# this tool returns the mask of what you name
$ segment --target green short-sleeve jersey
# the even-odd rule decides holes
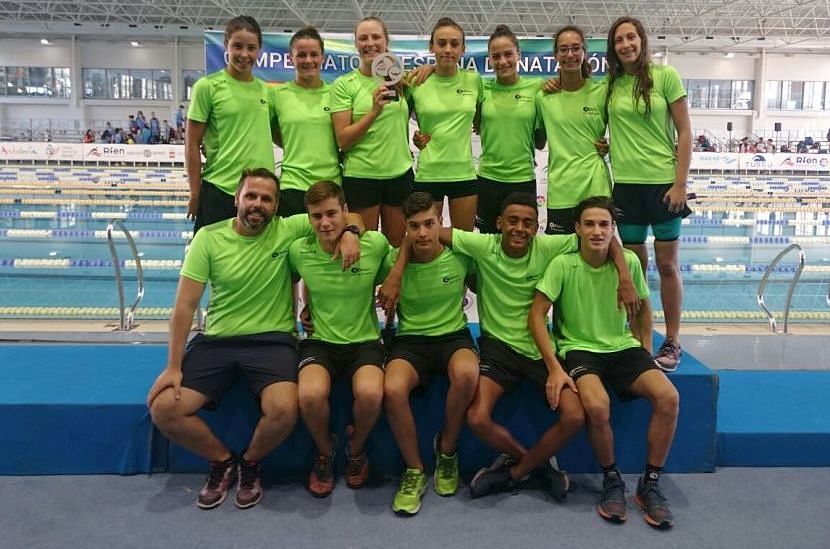
[[[548,144],[548,174],[547,207],[553,209],[572,208],[586,198],[593,196],[610,196],[611,186],[607,168],[604,161],[597,151],[595,143],[605,134],[606,125],[604,106],[607,87],[604,79],[587,79],[582,88],[576,91],[563,91],[553,94],[539,93],[536,97],[539,119],[545,130]]]
[[[557,256],[551,263],[536,288],[554,303],[554,329],[559,352],[564,358],[571,349],[600,353],[609,353],[642,346],[626,325],[626,311],[617,306],[618,271],[610,260],[596,269],[585,262],[580,254],[578,252]],[[650,295],[643,274],[639,260],[633,252],[624,249],[624,257],[639,296],[644,299]]]
[[[378,318],[375,309],[375,286],[386,276],[385,260],[389,247],[385,237],[380,232],[366,231],[360,238],[360,260],[344,272],[340,261],[332,261],[330,253],[322,249],[315,235],[296,241],[290,246],[289,255],[291,270],[302,278],[310,296],[310,308],[314,331],[310,338],[336,344],[356,343],[377,340],[379,336]]]
[[[293,294],[288,259],[289,246],[297,239],[313,234],[307,215],[298,215],[287,218],[275,217],[262,234],[252,237],[241,236],[233,228],[234,219],[225,220],[203,227],[194,237],[181,269],[181,276],[209,285],[210,295],[205,335],[220,337],[255,334],[274,331],[295,332],[293,313]]]
[[[467,320],[462,307],[466,290],[465,279],[472,266],[472,260],[467,256],[457,253],[450,248],[446,248],[439,256],[427,263],[418,263],[410,260],[405,269],[397,310],[399,320],[398,335],[407,335],[439,336],[458,331],[466,326]],[[397,255],[397,250],[389,255],[389,261],[393,263]]]
[[[676,133],[669,105],[687,95],[677,70],[670,66],[652,65],[650,70],[654,84],[650,95],[651,111],[649,116],[645,117],[645,105],[641,98],[635,103],[633,96],[635,77],[627,75],[618,78],[614,84],[609,106],[610,158],[615,183],[642,183],[665,184],[674,182],[677,159],[675,152],[675,139]]]
[[[227,194],[235,194],[241,174],[245,169],[262,167],[274,171],[275,163],[270,126],[273,110],[270,92],[266,83],[255,76],[251,82],[239,81],[230,76],[225,69],[200,78],[193,86],[191,103],[187,115],[189,119],[206,124],[203,146],[206,160],[201,176]]]
[[[314,183],[321,180],[340,182],[340,169],[337,146],[331,119],[329,84],[323,83],[321,87],[310,89],[301,87],[293,81],[273,88],[273,100],[276,122],[279,127],[284,153],[281,167],[280,184],[281,189],[293,189],[305,192]]]
[[[527,326],[528,315],[534,298],[536,285],[551,260],[560,254],[577,250],[577,239],[575,235],[537,235],[532,240],[527,254],[519,259],[506,256],[501,245],[502,235],[473,233],[454,229],[453,234],[453,247],[459,252],[469,256],[475,261],[478,313],[482,333],[502,341],[520,354],[532,359],[540,359],[541,355]]]
[[[535,180],[535,164],[534,133],[536,121],[535,97],[541,88],[542,80],[538,78],[520,77],[516,83],[511,85],[501,85],[494,79],[484,79],[484,89],[480,109],[481,155],[479,159],[478,172],[482,177],[505,183],[523,182]]]
[[[459,69],[455,75],[450,77],[443,77],[433,74],[422,85],[406,89],[413,102],[420,132],[430,134],[431,139],[425,148],[419,152],[415,180],[421,182],[447,182],[471,180],[476,178],[475,168],[472,153],[472,127],[477,105],[481,100],[483,93],[481,76],[476,72]]]
[[[388,179],[398,177],[407,171],[412,165],[412,155],[409,149],[409,108],[406,101],[400,100],[387,103],[381,113],[374,121],[362,138],[345,153],[343,175],[350,177],[357,177],[373,179]],[[372,109],[373,103],[372,91],[379,86],[375,79],[363,75],[356,69],[351,72],[336,79],[332,85],[330,104],[332,113],[351,110],[353,122],[357,121]]]

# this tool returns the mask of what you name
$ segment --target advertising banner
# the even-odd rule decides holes
[[[830,155],[822,154],[770,153],[748,153],[739,155],[739,169],[751,171],[803,171],[830,172]]]
[[[112,144],[83,144],[83,161],[116,161],[139,162],[180,163],[184,163],[184,145],[135,145]]]
[[[264,33],[262,50],[254,72],[257,77],[272,83],[286,82],[294,79],[294,69],[289,57],[288,45],[291,35],[286,33]],[[321,76],[328,83],[358,67],[359,60],[354,47],[354,37],[350,34],[323,34],[325,49]],[[555,75],[559,68],[553,54],[553,42],[551,37],[519,39],[520,51],[519,70],[520,74],[547,78]],[[434,57],[429,52],[428,37],[392,36],[390,40],[391,50],[402,59],[406,71],[427,63],[434,63]],[[471,38],[466,39],[466,50],[459,64],[464,68],[480,72],[483,76],[496,77],[487,57],[487,38]],[[221,31],[206,31],[204,36],[205,42],[205,65],[207,74],[223,69],[227,65],[223,43],[224,37]],[[587,56],[595,74],[600,75],[607,73],[604,39],[589,39]]]
[[[45,160],[62,161],[79,161],[83,159],[83,144],[28,142],[7,142],[0,144],[0,161],[4,160],[13,161],[30,161],[34,160],[41,161]]]
[[[734,170],[738,169],[739,161],[739,153],[696,152],[694,152],[692,156],[691,169],[714,170]]]

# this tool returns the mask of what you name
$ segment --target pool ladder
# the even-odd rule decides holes
[[[129,331],[135,327],[135,312],[144,296],[144,280],[140,257],[134,239],[122,221],[118,219],[112,219],[107,226],[107,240],[112,258],[119,297],[119,306],[120,322],[119,331]],[[124,284],[120,264],[114,242],[113,231],[117,228],[122,231],[130,246],[137,272],[137,295],[131,306],[127,309],[125,302]]]
[[[802,247],[798,243],[793,243],[781,251],[773,260],[769,265],[761,279],[756,296],[758,304],[767,316],[768,322],[771,330],[777,334],[787,334],[790,308],[795,288],[799,280],[806,263],[806,256]],[[798,265],[793,278],[790,282],[784,305],[783,318],[783,330],[778,329],[776,320],[773,314],[766,306],[764,297],[767,284],[772,273],[784,257],[793,250],[797,250],[798,254]],[[828,304],[830,304],[830,288],[828,288]]]

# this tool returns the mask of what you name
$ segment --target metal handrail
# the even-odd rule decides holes
[[[759,305],[768,318],[768,322],[771,330],[775,333],[780,334],[784,334],[788,333],[788,324],[790,307],[796,284],[798,283],[806,262],[806,256],[802,246],[794,242],[781,251],[773,260],[769,265],[761,279],[758,289],[757,296],[757,300]],[[793,250],[798,250],[799,260],[799,265],[791,282],[787,294],[784,307],[784,326],[783,330],[778,330],[776,321],[774,316],[766,306],[764,298],[765,290],[770,276],[782,258]]]
[[[134,239],[122,221],[118,219],[112,219],[107,226],[107,239],[110,252],[112,257],[119,297],[120,331],[128,331],[135,327],[135,312],[143,298],[144,294],[144,281],[140,258]],[[135,261],[137,273],[137,295],[129,310],[125,307],[125,300],[123,278],[121,272],[121,267],[115,247],[113,235],[113,231],[117,226],[124,234],[130,246],[133,257]]]

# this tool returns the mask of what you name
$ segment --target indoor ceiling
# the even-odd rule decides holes
[[[393,34],[427,34],[438,17],[449,16],[459,22],[470,35],[488,35],[497,24],[506,23],[519,35],[550,35],[562,25],[577,24],[593,37],[603,37],[611,22],[620,15],[632,14],[645,23],[655,49],[666,47],[671,51],[822,51],[830,50],[830,0],[672,0],[540,1],[332,0],[0,0],[0,36],[58,37],[76,35],[88,38],[125,37],[198,39],[205,28],[221,29],[229,18],[241,14],[253,15],[267,31],[293,31],[308,23],[325,32],[351,32],[356,21],[363,16],[376,15],[384,18]]]

